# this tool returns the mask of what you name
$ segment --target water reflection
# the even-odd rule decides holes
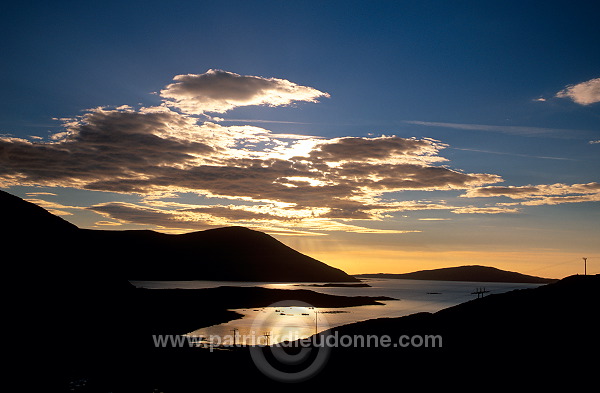
[[[234,336],[237,344],[267,343],[272,344],[291,339],[306,338],[318,331],[364,320],[385,317],[398,317],[420,312],[434,312],[476,298],[472,293],[476,287],[484,287],[492,294],[505,292],[515,289],[536,287],[540,284],[488,283],[388,279],[363,280],[371,287],[315,287],[310,284],[282,283],[232,282],[200,281],[131,281],[135,286],[149,288],[184,288],[188,289],[211,288],[222,286],[257,286],[276,289],[305,289],[332,295],[349,296],[386,296],[399,300],[385,301],[380,305],[373,305],[338,308],[314,308],[310,305],[300,304],[296,307],[266,307],[232,310],[244,315],[241,319],[192,331],[189,335],[222,341],[228,338],[229,344],[233,344]]]

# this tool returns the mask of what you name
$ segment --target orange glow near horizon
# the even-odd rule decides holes
[[[384,273],[406,273],[414,271],[468,265],[482,265],[529,275],[550,278],[563,278],[567,276],[584,273],[584,266],[582,258],[571,253],[543,252],[515,252],[455,251],[408,251],[386,250],[350,250],[346,252],[337,250],[333,251],[317,251],[306,254],[330,265],[343,270],[349,274]],[[600,258],[588,258],[587,267],[587,274],[600,274]]]

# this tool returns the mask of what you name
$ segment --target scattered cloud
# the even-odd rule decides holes
[[[196,74],[178,75],[173,78],[175,82],[168,85],[160,92],[160,96],[166,100],[166,104],[179,109],[188,114],[202,114],[209,112],[224,113],[236,107],[252,105],[285,106],[297,101],[310,102],[316,102],[318,98],[329,97],[329,94],[310,87],[299,85],[284,79],[266,78],[255,76],[245,76],[225,71],[212,69],[203,74]]]
[[[559,183],[550,185],[522,186],[517,187],[513,186],[504,187],[494,186],[470,189],[462,196],[467,197],[497,197],[501,196],[523,201],[517,203],[501,204],[505,206],[512,205],[534,206],[545,205],[553,205],[567,203],[575,203],[600,201],[600,183],[594,182],[589,183],[568,185]]]
[[[592,144],[600,144],[600,140],[591,140],[587,143]]]
[[[240,225],[270,233],[304,235],[319,235],[329,232],[338,231],[360,233],[391,233],[400,234],[421,232],[416,230],[398,230],[376,229],[339,222],[325,218],[312,217],[310,220],[292,219],[286,215],[282,217],[275,214],[257,212],[255,206],[199,206],[192,208],[188,207],[177,209],[164,209],[119,202],[112,202],[90,206],[89,209],[106,217],[128,223],[152,225],[174,232],[185,232],[191,230],[202,230],[229,225]],[[288,222],[293,220],[293,226]]]
[[[388,219],[398,212],[430,210],[442,210],[459,214],[493,214],[518,212],[521,205],[566,203],[594,199],[598,193],[599,183],[515,187],[492,186],[503,181],[500,176],[490,173],[468,173],[451,167],[441,153],[448,145],[430,138],[404,138],[397,136],[324,138],[307,135],[277,134],[263,128],[249,125],[223,125],[195,116],[207,112],[223,112],[241,105],[288,105],[293,102],[313,102],[328,94],[281,79],[244,76],[224,71],[211,70],[204,74],[176,76],[174,82],[162,90],[163,105],[135,109],[129,106],[91,108],[78,117],[60,119],[63,128],[46,139],[26,139],[0,136],[0,187],[23,186],[63,187],[140,195],[143,201],[137,204],[114,201],[86,207],[107,219],[94,224],[99,226],[129,223],[155,226],[165,231],[191,231],[229,225],[243,225],[272,233],[304,235],[339,231],[363,233],[410,233],[419,231],[372,229],[370,223]],[[506,203],[493,206],[452,206],[442,202],[413,200],[405,195],[411,191],[445,191],[462,190],[464,198],[503,196],[523,201],[510,205]],[[508,127],[422,122],[412,124],[542,135],[557,131],[527,127]],[[59,214],[71,214],[66,210],[82,208],[61,205],[39,199],[31,200]],[[180,193],[191,193],[202,197],[204,205],[173,202]],[[29,193],[32,198],[52,193]]]
[[[600,102],[600,78],[596,78],[576,84],[567,86],[562,90],[556,93],[555,97],[562,98],[567,98],[580,105],[588,105]]]
[[[600,183],[594,182],[589,183],[568,185],[559,183],[550,185],[522,186],[492,186],[470,189],[462,196],[467,197],[488,197],[503,196],[515,199],[520,199],[531,198],[541,196],[550,196],[574,194],[595,194],[600,193]]]
[[[550,205],[554,205],[568,203],[596,202],[600,201],[600,193],[594,193],[596,194],[579,195],[557,196],[542,197],[542,198],[521,202],[521,205],[528,206]]]
[[[288,134],[275,134],[265,129],[248,126],[226,127],[209,122],[199,123],[197,119],[163,107],[141,108],[120,107],[115,109],[99,108],[91,109],[78,118],[65,120],[64,130],[51,136],[50,141],[29,141],[13,138],[0,138],[2,185],[7,186],[18,184],[73,187],[83,189],[145,195],[163,195],[189,191],[200,195],[261,204],[267,203],[285,207],[288,212],[268,213],[221,206],[198,208],[194,213],[198,216],[233,220],[254,217],[270,218],[282,221],[296,219],[326,219],[331,220],[380,219],[389,211],[435,208],[426,204],[389,203],[380,198],[385,193],[412,190],[460,190],[500,182],[502,178],[493,174],[465,173],[439,164],[448,161],[438,154],[447,146],[436,140],[389,136],[362,138],[352,137],[326,139]],[[140,212],[146,214],[145,223],[149,224],[158,217],[164,224],[165,212],[149,209],[135,209],[139,221]],[[113,209],[124,209],[124,205],[109,205]],[[206,219],[206,225],[212,225],[212,220]],[[195,219],[194,228],[202,221]]]

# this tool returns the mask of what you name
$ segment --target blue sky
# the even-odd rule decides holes
[[[0,187],[51,209],[81,227],[115,229],[151,228],[174,233],[237,224],[265,230],[298,249],[352,273],[380,271],[397,272],[475,262],[555,277],[578,272],[578,260],[587,255],[589,269],[599,270],[597,238],[599,226],[600,112],[600,6],[592,2],[398,2],[394,1],[262,2],[54,2],[22,2],[2,6],[0,133],[3,137]],[[237,95],[245,82],[274,87],[286,100],[256,92],[228,107],[183,99],[194,92],[218,94],[207,81],[229,84],[218,93]],[[243,158],[263,167],[277,184],[277,190],[257,181],[255,190],[239,186],[255,176]],[[295,167],[275,176],[273,158],[294,163]],[[120,133],[124,120],[147,132]],[[214,187],[200,185],[218,165]],[[143,165],[123,153],[138,154],[153,171],[144,172]],[[174,171],[201,165],[207,171],[184,174]],[[218,150],[222,155],[210,162],[201,157]],[[294,161],[289,149],[312,159]],[[146,120],[170,125],[154,131]],[[317,193],[323,187],[322,204],[307,196]],[[221,144],[211,144],[208,133],[217,133]],[[313,176],[324,160],[328,173]],[[298,168],[303,162],[311,167],[301,176]],[[433,172],[442,172],[445,181],[434,180]],[[281,187],[303,189],[296,196]],[[169,141],[159,153],[154,143]],[[410,187],[397,182],[410,177]],[[241,181],[228,184],[234,173]]]

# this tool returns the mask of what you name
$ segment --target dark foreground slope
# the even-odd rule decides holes
[[[146,344],[132,350],[131,344],[120,349],[112,362],[88,362],[95,367],[80,369],[90,391],[134,392],[139,391],[189,392],[257,388],[262,392],[318,390],[355,391],[383,388],[410,391],[465,391],[469,390],[520,391],[541,391],[562,386],[574,391],[592,390],[600,345],[594,329],[599,298],[600,276],[572,276],[553,284],[489,296],[433,313],[421,313],[399,318],[382,318],[339,327],[328,331],[337,345],[330,349],[329,358],[312,378],[293,384],[277,382],[263,375],[252,360],[248,346],[213,351],[197,348],[152,348]],[[271,348],[264,348],[265,357],[276,367],[286,372],[296,372],[305,367],[304,363],[283,366],[270,354]],[[158,307],[155,317],[168,316],[167,320],[180,331],[184,320],[173,314],[164,314]],[[405,347],[394,344],[411,342],[414,337],[421,337],[413,341],[416,345]],[[369,346],[346,346],[347,342],[360,343],[370,342]],[[428,342],[436,344],[424,345],[428,337],[440,337]],[[139,331],[133,338],[141,338],[143,332]],[[315,357],[306,357],[309,365]]]
[[[591,377],[596,366],[595,360],[600,353],[600,339],[596,336],[594,327],[600,301],[600,275],[590,276],[571,276],[557,282],[532,289],[524,289],[485,297],[442,310],[433,314],[422,313],[400,318],[378,319],[341,327],[335,330],[340,335],[389,335],[391,343],[398,343],[400,336],[441,336],[441,347],[410,346],[406,348],[335,348],[329,366],[329,371],[319,377],[325,384],[337,373],[376,375],[382,379],[393,380],[395,375],[401,375],[401,383],[428,387],[469,386],[475,388],[504,386],[523,391],[527,387],[546,387],[559,382],[569,382],[573,387]]]
[[[428,270],[423,270],[409,273],[399,274],[384,274],[386,273],[356,275],[356,277],[363,278],[384,278],[401,279],[424,280],[458,281],[475,282],[495,282],[518,283],[527,283],[544,284],[553,282],[557,280],[523,274],[499,269],[492,267],[473,265],[466,266],[452,267]]]

